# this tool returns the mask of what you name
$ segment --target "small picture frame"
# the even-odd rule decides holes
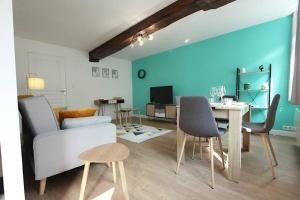
[[[92,77],[100,77],[100,68],[95,66],[92,66]]]
[[[112,78],[114,79],[118,79],[118,70],[112,69]]]
[[[105,78],[109,78],[109,68],[102,68],[102,77]]]

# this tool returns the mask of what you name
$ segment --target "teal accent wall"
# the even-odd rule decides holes
[[[158,86],[172,85],[174,96],[195,95],[204,95],[209,97],[209,91],[212,86],[225,85],[227,90],[227,94],[235,94],[236,67],[245,68],[249,71],[256,71],[260,65],[268,66],[272,63],[272,91],[271,98],[277,93],[281,93],[281,98],[276,121],[275,129],[281,129],[283,125],[294,125],[294,113],[296,108],[300,109],[300,107],[292,105],[288,103],[288,85],[289,65],[292,17],[288,16],[280,19],[223,35],[174,49],[154,55],[133,61],[132,79],[133,81],[133,106],[140,108],[144,114],[146,105],[149,101],[149,87]],[[259,80],[252,85],[253,88],[260,87],[260,84],[266,80],[266,77],[257,78],[256,75],[248,75],[245,81]],[[265,112],[258,111],[253,113],[253,121],[263,121],[265,117]],[[139,69],[145,69],[147,74],[145,79],[138,79],[137,74]],[[267,100],[259,93],[258,104],[262,103]],[[249,98],[246,93],[242,98]]]

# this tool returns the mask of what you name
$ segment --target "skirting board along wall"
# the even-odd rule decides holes
[[[288,103],[288,81],[291,37],[292,17],[288,16],[280,19],[223,35],[210,39],[174,49],[154,55],[133,61],[133,69],[132,73],[133,85],[133,106],[142,109],[142,114],[145,114],[145,106],[149,101],[149,87],[156,86],[173,85],[174,101],[176,96],[199,95],[209,96],[209,91],[212,86],[225,85],[227,89],[227,94],[235,94],[236,68],[239,67],[254,71],[262,64],[266,67],[272,63],[272,87],[271,98],[277,93],[281,93],[281,99],[276,120],[275,129],[281,129],[283,125],[294,126],[294,112],[297,107]],[[263,121],[267,112],[260,111],[258,112],[253,112],[253,121]],[[137,74],[139,69],[145,69],[147,73],[145,79],[138,79]]]
[[[28,53],[40,55],[49,56],[49,59],[54,56],[61,57],[64,61],[66,77],[67,101],[67,107],[70,109],[94,106],[93,100],[99,98],[110,99],[114,97],[121,97],[125,98],[125,102],[124,107],[132,107],[132,86],[131,61],[124,60],[112,57],[105,58],[98,63],[90,63],[88,60],[88,52],[45,43],[17,37],[15,39],[17,75],[18,94],[26,94],[27,90],[26,77],[29,69]],[[92,66],[100,67],[100,75],[102,68],[110,68],[110,78],[92,77]],[[106,110],[106,115],[116,116],[113,112],[114,108],[113,106],[108,106]],[[118,70],[118,79],[111,79],[111,73],[112,68]],[[45,84],[47,88],[47,82]]]

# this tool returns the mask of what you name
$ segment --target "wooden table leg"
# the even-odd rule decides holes
[[[112,166],[113,176],[113,180],[115,184],[117,181],[116,167],[116,163],[114,162],[112,162]]]
[[[89,172],[90,162],[85,162],[84,170],[81,186],[79,200],[83,200],[84,196],[85,189],[88,175]]]
[[[228,159],[228,171],[229,179],[233,181],[238,182],[240,177],[241,157],[241,136],[242,116],[242,111],[240,110],[230,110],[229,113],[229,138]]]
[[[249,152],[250,150],[250,134],[248,133],[243,133],[243,144],[242,151],[245,152]],[[249,110],[244,116],[244,121],[247,122],[251,122],[251,108],[249,108]]]
[[[119,168],[120,174],[122,185],[123,192],[126,200],[129,200],[129,197],[127,187],[125,172],[124,168],[123,161],[118,161]]]

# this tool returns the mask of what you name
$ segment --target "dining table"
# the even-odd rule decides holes
[[[225,136],[228,135],[228,153],[226,165],[225,164],[228,175],[228,179],[235,182],[239,182],[240,178],[241,164],[241,151],[246,151],[246,152],[250,150],[250,134],[246,133],[242,133],[242,121],[250,122],[251,118],[251,107],[249,104],[242,102],[232,102],[231,104],[217,103],[210,103],[215,116],[215,118],[222,119],[228,119],[228,129]],[[179,125],[180,113],[180,106],[177,106],[177,134],[176,138],[177,142],[177,162],[179,162],[180,153],[183,143],[184,136],[184,132],[180,129]],[[182,162],[183,163],[185,162],[185,158],[183,153]]]

